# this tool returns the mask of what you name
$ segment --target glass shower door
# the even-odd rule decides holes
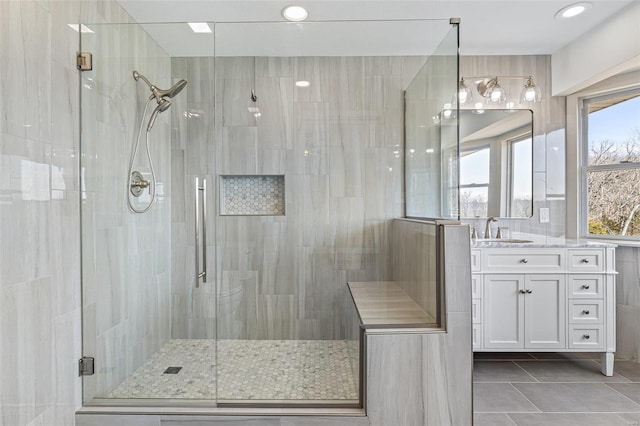
[[[121,404],[133,399],[139,404],[158,399],[176,400],[181,404],[198,401],[210,406],[215,404],[215,279],[196,285],[196,242],[195,233],[196,199],[195,178],[208,178],[214,115],[213,86],[202,92],[201,74],[213,74],[213,34],[198,37],[198,45],[203,58],[186,65],[178,52],[170,52],[166,37],[191,31],[186,24],[133,24],[85,25],[91,31],[80,33],[80,50],[93,54],[93,69],[79,73],[81,93],[81,177],[83,355],[94,359],[94,373],[83,377],[84,404]],[[214,241],[214,229],[210,226],[197,242]],[[215,266],[206,258],[199,258],[200,266]],[[215,258],[210,246],[208,259]]]

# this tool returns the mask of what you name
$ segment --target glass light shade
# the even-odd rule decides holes
[[[506,100],[506,94],[504,89],[497,83],[496,83],[494,87],[492,89],[490,95],[490,101],[494,103],[497,103],[502,102]]]
[[[469,87],[465,84],[464,79],[465,78],[462,78],[459,83],[458,100],[459,104],[464,104],[472,101],[472,93]]]
[[[523,88],[521,93],[520,100],[522,102],[537,102],[541,100],[541,93],[540,88],[536,86],[530,77],[527,82]]]

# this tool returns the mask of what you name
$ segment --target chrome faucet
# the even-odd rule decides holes
[[[497,220],[497,218],[493,217],[488,217],[486,221],[486,225],[484,234],[484,238],[487,239],[491,238],[491,232],[490,223],[492,222],[496,222]]]

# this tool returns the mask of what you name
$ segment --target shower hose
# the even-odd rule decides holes
[[[128,205],[130,210],[135,213],[145,213],[151,208],[154,202],[156,193],[156,178],[149,146],[149,129],[146,130],[145,141],[147,157],[149,162],[151,174],[151,181],[149,186],[149,190],[151,197],[149,204],[141,210],[136,208],[133,204],[131,198],[133,195],[131,192],[133,167],[137,154],[148,107],[153,98],[153,96],[149,98],[146,104],[141,118],[140,125],[133,151],[129,164],[128,174],[127,197]]]

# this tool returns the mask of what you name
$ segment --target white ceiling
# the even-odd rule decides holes
[[[217,55],[290,55],[334,55],[417,54],[430,53],[449,28],[447,22],[450,17],[461,17],[460,33],[461,54],[466,55],[532,54],[550,54],[586,33],[635,0],[590,0],[593,6],[577,18],[560,21],[553,17],[558,10],[579,0],[394,0],[323,0],[307,1],[253,0],[117,0],[138,23],[214,22],[227,24],[217,26],[215,47]],[[187,25],[145,25],[146,31],[172,56],[193,56],[212,55],[215,48],[212,35],[193,34]],[[305,24],[258,24],[255,22],[285,22],[281,15],[281,9],[288,4],[302,5],[309,11],[309,17]],[[439,23],[410,22],[398,23],[375,22],[367,24],[340,23],[328,24],[317,21],[444,19]]]

